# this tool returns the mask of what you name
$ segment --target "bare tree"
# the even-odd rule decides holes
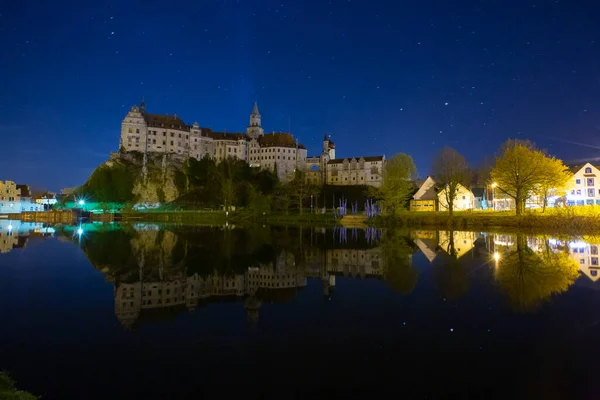
[[[459,185],[467,187],[470,183],[471,177],[469,166],[465,158],[455,150],[449,147],[444,147],[437,155],[434,159],[432,165],[432,169],[434,177],[437,183],[443,187],[445,199],[448,206],[449,214],[452,215],[454,208],[454,201],[458,193]]]

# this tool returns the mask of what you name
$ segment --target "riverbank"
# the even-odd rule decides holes
[[[409,228],[414,229],[422,228],[464,230],[494,230],[498,228],[519,229],[567,233],[600,233],[600,210],[586,213],[572,210],[548,210],[544,213],[540,212],[528,212],[520,216],[515,215],[514,212],[456,212],[451,218],[447,212],[408,212],[400,213],[394,216],[379,216],[369,221],[369,225],[377,227],[396,228]]]
[[[313,214],[309,213],[297,214],[268,214],[257,216],[241,212],[233,212],[227,213],[220,211],[146,211],[144,212],[137,212],[123,213],[114,219],[126,222],[157,222],[182,223],[221,224],[227,223],[243,225],[247,224],[262,223],[276,225],[306,225],[333,226],[339,223],[331,213],[325,214]],[[92,216],[92,220],[103,220],[96,216]]]

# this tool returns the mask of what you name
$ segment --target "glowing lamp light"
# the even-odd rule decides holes
[[[11,231],[13,228],[12,224],[9,224],[8,226],[8,230]]]
[[[493,257],[496,262],[499,261],[500,257],[500,254],[498,252],[494,252]]]
[[[81,236],[83,233],[83,229],[80,227],[79,229],[78,227],[77,234]]]
[[[83,206],[85,203],[86,202],[82,199],[78,201],[78,204],[81,206]]]
[[[497,185],[497,183],[493,182],[495,183],[492,183],[491,187],[492,185],[492,188],[495,188]]]

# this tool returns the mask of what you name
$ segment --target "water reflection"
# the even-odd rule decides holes
[[[25,222],[14,220],[2,220],[0,222],[0,253],[7,253],[16,249],[21,249],[25,247],[30,237],[44,237],[51,236],[54,232],[54,228],[41,223]]]
[[[106,224],[91,224],[80,226],[49,227],[42,224],[0,221],[0,250],[4,253],[25,246],[31,236],[47,237],[56,233],[59,238],[71,241],[82,249],[92,263],[114,286],[115,315],[124,327],[131,328],[146,320],[169,318],[212,302],[235,301],[244,303],[249,323],[257,323],[263,302],[288,302],[313,279],[321,280],[323,297],[331,298],[334,294],[338,275],[358,279],[380,279],[397,292],[406,295],[414,291],[423,272],[413,257],[424,257],[430,264],[431,278],[443,299],[458,301],[471,291],[475,275],[486,271],[505,295],[514,310],[524,312],[535,310],[554,295],[567,291],[581,273],[595,283],[598,279],[598,240],[592,237],[568,238],[459,231],[383,231],[371,228],[366,230],[337,228],[332,230],[309,228],[283,228],[259,226],[243,229],[232,227],[177,227],[143,223],[128,225]]]

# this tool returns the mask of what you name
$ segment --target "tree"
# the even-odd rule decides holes
[[[399,153],[388,159],[382,171],[382,184],[377,190],[379,197],[384,201],[384,207],[394,215],[396,211],[404,207],[412,194],[413,188],[412,180],[416,179],[417,171],[413,159],[408,155],[403,153]]]
[[[467,187],[470,183],[471,175],[466,159],[455,150],[449,147],[444,147],[437,155],[434,159],[432,165],[433,174],[436,182],[444,188],[443,195],[444,195],[450,216],[453,214],[454,202],[458,193],[458,189],[460,185]]]
[[[305,200],[311,196],[317,195],[319,191],[317,187],[306,180],[306,173],[300,170],[296,170],[294,175],[294,179],[290,181],[287,185],[288,192],[291,199],[297,203],[299,210],[300,214],[304,213],[303,212],[303,207]]]
[[[516,214],[519,215],[523,214],[525,201],[537,190],[544,185],[546,175],[545,170],[548,166],[550,162],[550,157],[546,156],[542,151],[538,150],[532,142],[525,140],[520,140],[510,139],[501,147],[500,156],[496,158],[496,163],[491,172],[491,177],[497,189],[514,199],[515,203]]]
[[[540,184],[535,191],[537,195],[541,197],[543,202],[543,211],[544,213],[547,205],[548,197],[552,195],[558,196],[562,196],[565,194],[566,188],[570,181],[573,175],[569,168],[564,165],[562,161],[553,157],[546,157],[545,164],[543,170]]]

